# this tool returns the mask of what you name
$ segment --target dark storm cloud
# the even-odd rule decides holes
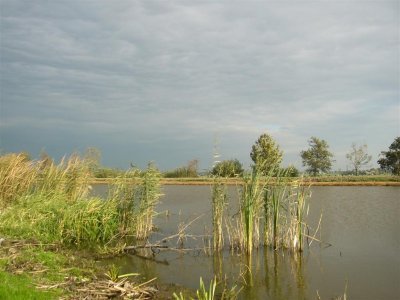
[[[337,155],[338,167],[345,168],[344,156],[352,142],[367,143],[371,153],[375,155],[387,147],[399,132],[399,59],[398,29],[399,9],[397,2],[329,2],[321,1],[293,2],[257,2],[89,1],[1,1],[1,148],[10,151],[25,149],[36,152],[42,147],[54,149],[54,155],[63,154],[71,149],[93,145],[102,148],[105,159],[109,164],[123,165],[135,155],[141,163],[154,158],[164,167],[172,167],[196,156],[207,165],[211,156],[213,135],[219,134],[223,155],[248,162],[248,153],[253,142],[265,129],[272,133],[287,154],[286,162],[300,163],[298,154],[306,145],[308,138],[313,135],[326,139]],[[59,143],[60,134],[68,137],[69,142]],[[30,135],[22,134],[29,127]]]

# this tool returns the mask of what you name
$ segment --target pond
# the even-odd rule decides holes
[[[153,261],[129,254],[112,261],[121,267],[124,273],[139,272],[149,279],[157,277],[160,283],[175,284],[194,289],[199,288],[199,278],[202,277],[207,286],[215,275],[220,279],[225,279],[231,285],[244,286],[239,299],[319,299],[331,299],[343,294],[346,288],[347,299],[400,299],[400,210],[399,187],[313,187],[308,219],[308,223],[316,227],[322,213],[322,223],[317,237],[324,243],[315,242],[300,255],[284,251],[261,247],[253,253],[248,267],[249,260],[243,255],[232,253],[227,249],[219,255],[209,255],[202,249],[210,243],[207,237],[211,232],[211,186],[164,186],[163,191],[164,195],[156,209],[159,214],[155,219],[156,231],[151,238],[151,243],[176,234],[182,226],[189,225],[185,232],[182,245],[177,245],[177,239],[171,239],[168,244],[182,247],[190,250],[186,252],[168,250],[155,253]],[[229,187],[230,203],[230,216],[237,211],[237,187]],[[149,255],[149,249],[143,251],[143,256]]]

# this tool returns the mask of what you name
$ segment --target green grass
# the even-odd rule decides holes
[[[114,201],[105,201],[101,199],[94,198],[78,200],[72,203],[67,202],[64,195],[58,195],[46,196],[39,194],[34,194],[19,201],[19,202],[7,208],[0,216],[0,223],[1,231],[9,236],[25,239],[33,238],[45,243],[60,243],[70,246],[94,248],[98,246],[103,246],[120,237],[119,233],[120,225],[119,221],[118,204]],[[134,226],[131,231],[134,232]]]
[[[128,171],[123,177],[115,179],[111,184],[109,199],[90,198],[87,196],[90,189],[89,180],[88,163],[73,154],[68,160],[64,160],[58,165],[52,164],[44,166],[41,161],[25,161],[21,155],[11,154],[0,157],[0,232],[13,237],[23,239],[32,238],[45,243],[60,243],[64,245],[85,248],[98,249],[105,252],[108,248],[112,251],[125,243],[127,236],[134,236],[144,240],[151,232],[153,228],[152,219],[155,213],[154,208],[160,196],[159,173],[151,163],[144,172],[137,169]],[[135,182],[126,179],[136,178]]]
[[[61,294],[60,290],[43,291],[35,289],[32,280],[29,276],[23,275],[13,275],[3,271],[0,271],[0,299],[5,300],[12,299],[17,300],[22,299],[20,300],[35,299],[39,300],[41,299],[45,300],[50,299],[57,299]]]
[[[66,292],[59,288],[48,290],[41,290],[36,287],[40,285],[51,285],[64,282],[65,277],[75,276],[81,278],[85,277],[88,273],[87,269],[94,266],[92,263],[83,259],[77,259],[71,254],[64,252],[55,252],[48,250],[40,246],[32,246],[28,244],[19,244],[15,245],[11,245],[0,248],[0,299],[59,299],[57,298]],[[10,256],[9,249],[15,249]]]

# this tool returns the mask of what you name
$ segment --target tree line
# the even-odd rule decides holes
[[[280,166],[283,156],[283,152],[271,135],[267,133],[262,133],[252,146],[250,156],[253,162],[252,168],[258,168],[261,174],[273,176],[279,175],[289,177],[298,177],[300,173],[293,165],[286,168]],[[309,148],[300,152],[303,166],[306,167],[306,172],[313,176],[330,172],[334,161],[334,155],[329,149],[328,143],[324,140],[313,136],[308,141]],[[83,157],[88,164],[89,169],[94,177],[101,178],[111,178],[121,176],[125,171],[120,169],[103,167],[100,162],[101,152],[96,148],[90,147],[84,152]],[[379,160],[377,161],[382,171],[389,172],[395,175],[400,175],[400,137],[396,137],[389,147],[387,151],[381,151]],[[226,177],[237,177],[242,176],[245,171],[241,162],[237,159],[231,159],[213,163],[212,169],[204,175],[210,175]],[[371,162],[372,156],[368,154],[368,150],[367,145],[357,145],[353,143],[350,150],[346,155],[355,175],[359,175],[361,170]],[[165,178],[176,178],[195,177],[199,176],[199,172],[198,168],[199,162],[196,158],[189,161],[187,165],[162,173]],[[52,158],[43,150],[39,155],[43,166],[49,165],[54,163]],[[27,152],[22,152],[27,160],[31,160],[31,155]],[[132,162],[130,168],[135,168]]]
[[[295,177],[299,175],[298,170],[292,166],[285,169],[280,168],[283,156],[283,152],[275,141],[272,136],[267,133],[262,133],[253,146],[250,155],[253,162],[253,168],[258,168],[261,173],[265,175],[276,175],[277,172],[286,176]],[[306,172],[314,176],[324,173],[330,172],[334,161],[334,155],[329,149],[328,143],[324,140],[313,136],[308,141],[309,148],[300,152],[303,166],[306,167]],[[400,137],[396,137],[392,144],[389,146],[389,150],[380,152],[381,158],[377,161],[383,171],[391,173],[395,175],[400,175]],[[358,146],[353,142],[350,151],[345,155],[352,166],[355,175],[359,175],[361,169],[369,164],[373,157],[368,154],[367,144]],[[212,170],[211,174],[229,177],[238,176],[243,173],[243,168],[238,160],[227,160],[216,164]]]

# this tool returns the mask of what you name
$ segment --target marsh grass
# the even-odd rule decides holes
[[[223,232],[224,216],[224,211],[228,201],[227,187],[220,179],[216,177],[213,184],[212,189],[212,212],[213,234],[213,247],[214,251],[219,251],[223,248],[224,242]]]
[[[154,208],[158,202],[161,195],[160,188],[160,178],[161,174],[155,167],[151,162],[142,176],[142,180],[140,198],[139,211],[137,215],[136,236],[137,239],[144,239],[148,237],[153,228],[153,218],[155,214]]]
[[[160,195],[159,186],[159,174],[155,167],[150,164],[146,171],[131,170],[121,178],[117,178],[111,188],[108,199],[88,197],[90,173],[87,162],[76,155],[63,159],[58,165],[41,161],[26,161],[23,155],[11,154],[0,157],[0,223],[1,233],[16,237],[37,239],[43,242],[54,242],[77,247],[101,248],[106,251],[111,247],[120,247],[126,236],[133,236],[139,238],[146,238],[151,232],[155,205]]]
[[[242,289],[237,290],[237,286],[232,286],[229,290],[225,283],[222,287],[221,283],[217,283],[216,276],[211,280],[208,289],[203,281],[202,277],[200,277],[200,283],[199,288],[196,292],[197,298],[189,297],[190,300],[212,300],[216,299],[225,300],[237,300],[238,296]],[[179,300],[183,300],[187,299],[181,291],[179,294],[173,293],[174,299]],[[217,291],[220,290],[220,292]]]
[[[271,245],[274,249],[285,248],[297,251],[303,251],[305,232],[307,226],[305,219],[308,213],[308,205],[307,200],[310,196],[309,187],[305,185],[301,180],[293,181],[289,184],[281,181],[278,177],[274,184],[270,185],[265,188],[264,199],[264,245]]]
[[[262,243],[267,246],[272,246],[274,249],[283,248],[301,252],[304,248],[306,234],[306,230],[310,229],[306,223],[306,219],[308,212],[308,205],[307,200],[310,196],[309,187],[301,180],[288,180],[284,172],[272,170],[267,176],[261,176],[255,167],[252,173],[243,178],[243,184],[239,189],[239,213],[229,217],[225,217],[224,221],[228,238],[229,244],[232,250],[243,251],[250,255],[254,247],[258,247]]]
[[[12,204],[17,201],[20,197],[31,194],[54,195],[62,194],[66,195],[69,201],[75,201],[76,199],[86,197],[90,189],[89,181],[90,175],[88,164],[78,156],[74,154],[67,158],[63,158],[57,166],[53,162],[49,164],[44,161],[30,161],[22,154],[17,154],[11,153],[0,157],[0,206],[5,207]]]
[[[26,160],[25,156],[21,154],[16,154],[12,153],[0,157],[0,208],[7,206],[13,203],[17,199],[30,191],[37,177],[37,171],[33,166],[32,162]]]

